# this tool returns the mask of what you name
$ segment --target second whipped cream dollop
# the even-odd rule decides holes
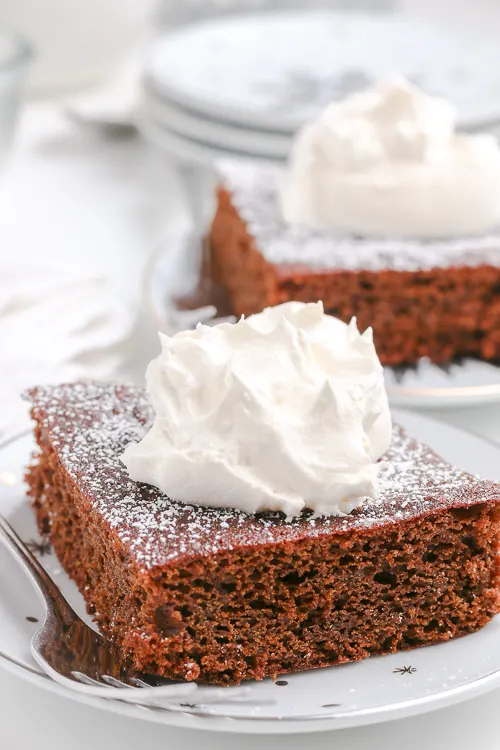
[[[377,498],[377,460],[390,447],[391,425],[382,371],[374,346],[371,329],[360,335],[353,319],[349,326],[323,313],[323,305],[290,302],[232,324],[225,323],[212,327],[199,325],[196,330],[179,333],[171,338],[162,335],[162,354],[148,366],[147,385],[156,415],[154,425],[141,442],[128,447],[122,459],[132,479],[157,486],[172,498],[190,504],[239,509],[251,513],[266,510],[281,510],[289,517],[298,515],[305,506],[320,515],[344,515],[360,505],[365,497]]]
[[[394,78],[328,107],[318,120],[304,127],[295,140],[283,188],[282,203],[284,218],[289,222],[371,236],[430,238],[448,238],[486,233],[500,224],[500,148],[494,136],[457,134],[455,128],[457,112],[447,101],[429,96],[402,78]]]

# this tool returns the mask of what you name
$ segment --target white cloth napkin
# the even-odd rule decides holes
[[[110,379],[117,376],[125,360],[126,343],[132,332],[134,314],[116,299],[112,286],[105,277],[63,272],[42,266],[20,265],[0,260],[0,384],[0,442],[28,427],[29,419],[27,407],[20,396],[22,392],[33,385],[75,380],[82,378]]]

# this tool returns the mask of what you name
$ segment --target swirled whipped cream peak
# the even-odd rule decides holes
[[[282,190],[282,209],[285,220],[293,224],[304,224],[316,228],[377,237],[448,238],[484,234],[500,225],[500,146],[492,135],[467,135],[456,132],[457,111],[449,102],[426,94],[403,78],[395,77],[328,107],[317,120],[305,126],[298,134],[294,142]]]
[[[381,464],[376,462],[390,446],[391,424],[382,369],[374,347],[371,328],[360,336],[354,318],[349,325],[324,314],[322,303],[307,304],[290,302],[237,322],[197,328],[171,337],[161,336],[162,352],[147,369],[147,387],[156,415],[152,428],[139,443],[128,445],[122,459],[132,479],[153,485],[175,500],[189,504],[239,509],[251,513],[268,510],[283,511],[287,517],[298,516],[305,507],[320,515],[345,515],[369,498],[378,498],[377,477]]]

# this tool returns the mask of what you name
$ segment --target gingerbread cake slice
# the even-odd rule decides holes
[[[120,459],[127,444],[142,437],[154,417],[142,388],[94,383],[34,388],[29,394],[39,450],[26,477],[41,534],[48,535],[65,570],[78,586],[101,631],[117,643],[124,657],[140,670],[172,678],[224,685],[361,659],[370,656],[444,641],[482,628],[500,609],[499,541],[500,487],[457,470],[396,426],[380,480],[381,496],[346,515],[315,518],[305,513],[289,522],[279,514],[249,515],[240,511],[191,506],[173,501],[151,486],[131,482]]]
[[[217,207],[210,233],[212,272],[215,279],[226,292],[231,309],[237,315],[249,315],[290,300],[305,302],[323,301],[326,312],[346,322],[356,315],[361,331],[371,324],[377,336],[377,351],[383,365],[415,364],[423,356],[436,363],[445,363],[459,357],[477,357],[487,360],[500,359],[500,233],[491,233],[485,236],[444,240],[372,239],[290,225],[281,217],[280,192],[285,173],[282,167],[272,164],[225,162],[219,165],[220,178]]]

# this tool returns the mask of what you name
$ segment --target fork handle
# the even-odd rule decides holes
[[[69,625],[77,616],[39,561],[23,542],[6,519],[0,514],[0,538],[5,545],[21,565],[39,593],[46,607],[48,613],[57,610],[58,615],[63,617]]]

